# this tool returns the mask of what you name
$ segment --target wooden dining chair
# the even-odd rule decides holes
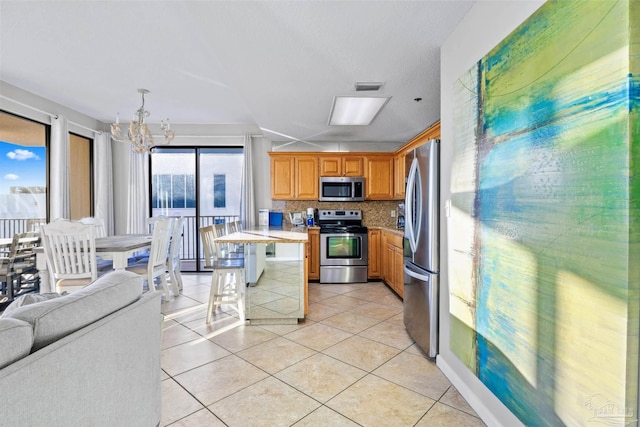
[[[235,244],[228,244],[227,248],[230,254],[235,254],[235,256],[244,256],[244,245],[240,243]],[[243,231],[242,230],[242,226],[240,221],[234,221],[227,223],[227,230],[229,234]]]
[[[209,324],[216,308],[223,304],[230,304],[234,310],[238,313],[240,320],[245,321],[245,312],[244,308],[245,300],[244,258],[222,256],[221,245],[215,242],[217,235],[216,225],[210,225],[199,229],[203,246],[205,259],[205,268],[213,268],[212,276],[206,320]]]
[[[98,238],[106,237],[107,233],[106,232],[106,228],[104,220],[100,218],[92,217],[84,217],[77,221],[81,223],[93,225],[95,228],[95,237]]]
[[[36,263],[36,250],[40,245],[40,237],[39,232],[28,231],[30,232],[20,233],[14,236],[13,247],[13,264],[12,268],[16,282],[16,287],[14,291],[14,297],[29,292],[39,292],[40,276]]]
[[[77,221],[84,224],[93,225],[95,228],[95,237],[98,238],[107,237],[106,228],[104,220],[100,218],[92,217],[84,217]],[[97,259],[97,267],[99,272],[107,272],[113,270],[113,261],[109,259],[105,259],[104,257],[98,256]]]
[[[181,257],[180,252],[182,248],[183,233],[184,226],[186,219],[185,217],[175,218],[171,235],[167,263],[168,272],[171,283],[177,286],[178,291],[182,291],[183,287],[182,278],[180,270]]]
[[[167,263],[169,247],[174,218],[166,218],[155,222],[152,237],[152,241],[149,256],[146,261],[141,261],[131,265],[126,269],[143,277],[147,283],[149,290],[155,290],[155,278],[160,279],[165,298],[167,302],[170,297],[170,293],[166,276],[168,270]],[[172,283],[172,286],[174,295],[178,295],[179,291],[176,283]]]
[[[54,279],[57,292],[72,291],[79,289],[96,280],[98,276],[96,260],[95,237],[95,226],[63,220],[57,220],[40,226],[41,238],[50,270]]]

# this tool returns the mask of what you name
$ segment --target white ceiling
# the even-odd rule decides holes
[[[271,141],[348,142],[355,141],[406,142],[440,118],[440,47],[472,5],[473,1],[88,1],[42,1],[0,0],[0,80],[110,124],[118,111],[125,122],[140,105],[139,87],[151,90],[145,98],[151,124],[169,116],[173,125],[212,124],[264,134]],[[357,92],[392,98],[370,126],[328,126],[327,121],[334,95],[355,95],[355,81],[380,81],[385,83],[379,92]]]

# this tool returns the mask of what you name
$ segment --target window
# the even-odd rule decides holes
[[[214,190],[214,208],[226,208],[226,202],[225,175],[223,174],[214,174],[214,184],[213,188]]]
[[[150,178],[151,216],[163,215],[174,217],[183,216],[186,220],[184,232],[181,267],[182,271],[201,271],[204,265],[202,248],[199,244],[199,228],[211,224],[226,223],[240,219],[244,157],[242,147],[157,147],[152,151],[151,158]]]
[[[195,208],[195,178],[193,175],[179,174],[154,174],[152,177],[152,208],[157,209],[176,209]]]
[[[88,138],[73,134],[69,134],[69,180],[70,184],[69,189],[70,216],[72,220],[76,220],[93,215],[92,170],[92,140]]]
[[[14,233],[23,231],[28,229],[27,222],[32,219],[46,220],[47,214],[47,150],[46,146],[48,131],[48,126],[0,111],[0,238],[11,237]]]

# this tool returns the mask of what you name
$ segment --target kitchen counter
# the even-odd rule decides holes
[[[245,267],[245,277],[250,286],[246,287],[245,300],[245,316],[249,324],[296,324],[299,320],[304,319],[304,312],[306,293],[305,267],[306,247],[308,236],[306,227],[294,227],[290,230],[270,228],[265,227],[246,230],[226,235],[215,239],[218,243],[231,243],[244,245]],[[269,242],[290,248],[287,252],[289,256],[285,258],[265,258],[266,246]]]
[[[236,243],[240,244],[247,243],[306,243],[308,239],[307,231],[306,227],[294,227],[289,231],[283,229],[267,228],[257,228],[229,234],[215,239],[217,242],[228,243]]]
[[[367,228],[372,229],[377,229],[386,231],[397,235],[404,236],[404,229],[392,228],[386,227],[382,227],[370,226]]]

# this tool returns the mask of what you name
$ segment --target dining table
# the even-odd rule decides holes
[[[124,235],[117,235],[98,238],[95,239],[96,254],[104,259],[109,259],[113,261],[113,269],[118,270],[125,269],[128,264],[128,259],[135,253],[150,249],[152,241],[152,235],[148,234],[128,234]]]
[[[104,259],[113,260],[113,270],[121,270],[127,267],[129,258],[135,253],[144,251],[150,249],[152,241],[152,235],[148,234],[125,234],[97,238],[95,239],[96,255]],[[40,293],[55,292],[54,281],[49,272],[45,253],[43,248],[41,247],[36,250],[37,255],[36,260],[36,266],[40,273]]]

